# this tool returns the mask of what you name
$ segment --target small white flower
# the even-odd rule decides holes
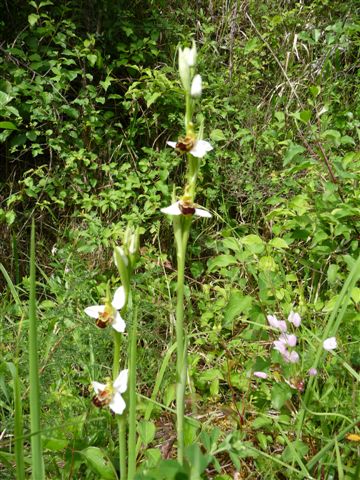
[[[260,378],[265,379],[269,376],[264,372],[260,371],[255,371],[253,374],[254,376]]]
[[[332,337],[325,339],[323,342],[323,348],[328,351],[331,351],[337,348],[337,342],[336,337]]]
[[[197,97],[201,96],[202,92],[202,79],[200,75],[198,74],[196,74],[193,79],[192,81],[191,88],[191,96],[193,97]]]
[[[201,208],[197,208],[190,206],[183,206],[181,202],[177,201],[169,206],[161,209],[161,212],[166,214],[178,216],[176,215],[193,215],[201,217],[211,218],[212,216],[210,212]],[[192,211],[187,212],[187,209]]]
[[[202,140],[196,140],[194,143],[193,147],[189,150],[188,154],[189,153],[195,157],[200,158],[204,157],[205,156],[207,152],[208,152],[214,149],[213,148],[209,142]],[[168,141],[167,144],[173,148],[176,148],[177,144],[177,142]]]
[[[309,376],[316,376],[318,373],[317,369],[315,368],[310,368],[308,372]]]
[[[121,415],[125,409],[126,405],[124,400],[121,394],[127,390],[128,376],[128,370],[122,370],[118,376],[113,383],[104,384],[94,381],[93,380],[92,385],[95,391],[96,395],[93,400],[93,402],[96,406],[101,407],[108,405],[111,410],[115,413]]]
[[[267,315],[267,319],[270,326],[277,329],[281,330],[282,332],[286,332],[287,330],[287,326],[285,321],[280,320],[279,321],[275,315]]]
[[[295,312],[291,311],[288,317],[288,321],[294,325],[295,327],[299,327],[301,323],[301,318],[299,314]]]
[[[125,305],[126,300],[124,287],[119,287],[115,292],[113,299],[111,304],[100,305],[96,305],[88,307],[83,311],[92,318],[96,319],[96,325],[100,328],[105,328],[109,324],[118,332],[122,333],[125,331],[126,325],[119,312]]]

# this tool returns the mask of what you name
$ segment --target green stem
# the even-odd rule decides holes
[[[127,469],[126,462],[126,425],[125,414],[117,417],[118,426],[119,442],[119,460],[120,476],[120,480],[126,480],[126,473]],[[120,370],[120,361],[121,339],[121,334],[113,329],[114,343],[113,366],[113,382],[119,374]]]
[[[129,405],[128,422],[129,426],[128,441],[128,480],[134,480],[136,469],[136,405],[137,401],[136,382],[137,345],[137,306],[135,302],[132,312],[132,322],[131,329],[129,333]]]
[[[118,416],[118,420],[119,442],[119,458],[120,476],[120,480],[126,480],[127,476],[126,453],[126,419],[125,414],[120,415],[122,416]]]
[[[30,252],[30,284],[29,307],[29,371],[30,393],[30,412],[31,434],[32,470],[32,478],[35,480],[43,480],[45,476],[40,428],[40,385],[38,359],[37,332],[36,297],[36,275],[35,252],[35,225],[33,220],[31,229]]]
[[[185,396],[187,365],[187,354],[185,342],[184,325],[184,279],[185,269],[186,249],[190,230],[191,218],[183,217],[181,222],[180,231],[176,232],[177,246],[177,294],[176,317],[176,330],[177,352],[177,383],[176,400],[177,422],[177,435],[178,451],[177,455],[179,463],[183,465],[184,457],[184,427],[185,405]]]

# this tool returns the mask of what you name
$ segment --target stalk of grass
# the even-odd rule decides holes
[[[37,329],[36,296],[36,275],[35,252],[35,224],[33,219],[31,229],[30,252],[30,284],[29,307],[29,372],[30,394],[30,414],[31,436],[32,468],[32,478],[35,480],[43,480],[45,475],[42,448],[40,420],[40,384],[39,371],[38,352]]]
[[[119,452],[119,458],[120,480],[126,480],[127,476],[127,466],[126,461],[127,457],[126,446],[126,416],[127,415],[123,414],[117,417],[118,428]],[[119,374],[120,370],[120,361],[121,339],[121,334],[114,330],[113,332],[114,340],[113,370],[113,382]]]
[[[13,380],[14,404],[14,410],[15,422],[14,426],[15,448],[16,476],[16,480],[24,480],[25,478],[24,446],[23,427],[23,414],[21,394],[21,388],[18,367],[18,356],[15,361],[17,363],[8,363],[7,365],[11,373]]]
[[[330,449],[334,447],[335,444],[343,439],[345,435],[354,429],[358,425],[360,421],[360,417],[357,417],[352,423],[345,428],[337,435],[324,446],[306,465],[306,466],[310,472],[314,467]],[[358,477],[353,477],[356,478]]]
[[[129,387],[128,385],[129,397],[128,426],[129,426],[128,439],[128,480],[134,480],[136,469],[136,407],[137,402],[136,381],[137,348],[137,305],[135,301],[132,311],[132,322],[129,334]]]
[[[20,282],[20,276],[19,261],[19,257],[17,239],[15,233],[12,237],[12,242],[13,260],[15,273],[14,275],[15,279],[15,283],[17,286]]]
[[[19,350],[23,319],[23,313],[19,324],[16,343],[15,363],[8,363],[8,367],[11,373],[13,380],[14,410],[14,416],[15,420],[14,425],[15,447],[16,476],[17,480],[23,480],[25,477],[24,448],[23,427],[23,414],[21,394],[21,386],[18,367],[19,363]],[[3,274],[15,302],[22,312],[22,305],[15,286],[3,265],[0,263],[0,269]]]

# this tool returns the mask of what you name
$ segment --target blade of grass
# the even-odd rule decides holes
[[[40,387],[39,370],[38,353],[37,330],[36,295],[36,274],[35,251],[35,224],[32,220],[30,247],[30,285],[29,308],[29,371],[30,393],[30,413],[31,435],[32,469],[32,476],[33,480],[45,480],[40,428]]]
[[[14,401],[15,415],[14,435],[15,437],[15,451],[16,473],[16,480],[24,480],[25,478],[24,446],[23,429],[23,413],[21,395],[21,389],[18,368],[18,358],[15,365],[13,362],[7,364],[12,376],[13,380]]]
[[[334,447],[335,443],[342,440],[342,438],[356,426],[360,421],[360,417],[357,418],[357,419],[344,429],[317,453],[306,465],[309,471],[318,463],[328,450],[329,450]]]
[[[17,306],[21,308],[19,309],[22,309],[22,305],[19,297],[15,287],[9,275],[3,265],[3,264],[0,263],[0,269],[7,283],[11,293]]]
[[[156,404],[155,400],[159,392],[163,377],[173,353],[176,349],[177,346],[176,341],[167,351],[159,371],[156,377],[155,384],[150,398],[147,406],[144,415],[144,420],[146,421],[150,419],[153,409]],[[139,437],[136,447],[136,452],[138,455],[141,445],[141,440]]]

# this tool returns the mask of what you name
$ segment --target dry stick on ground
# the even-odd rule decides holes
[[[301,131],[296,124],[297,131],[308,151],[313,157],[325,163],[327,169],[330,176],[331,180],[334,184],[338,185],[338,193],[340,198],[343,203],[345,203],[345,200],[341,190],[341,186],[332,169],[330,162],[322,145],[317,139],[315,142],[316,146],[318,147],[321,153],[321,156],[312,148]],[[299,96],[294,88],[288,75],[280,61],[269,44],[259,31],[248,13],[245,13],[245,15],[248,20],[258,36],[270,52],[274,59],[278,65],[288,84],[301,109],[304,110],[304,106]],[[355,224],[353,227],[359,237],[360,233]]]

